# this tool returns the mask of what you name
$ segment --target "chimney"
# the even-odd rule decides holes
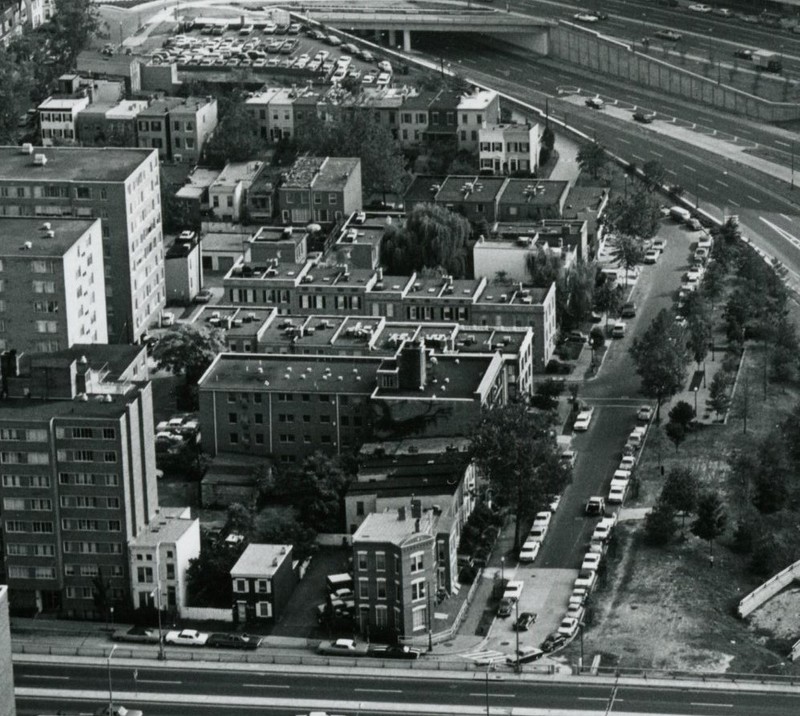
[[[412,497],[411,502],[411,513],[412,517],[418,520],[422,515],[422,505],[421,500]]]
[[[420,531],[420,519],[416,519],[415,522],[414,531],[415,533],[419,533]]]
[[[406,510],[405,506],[402,506],[398,508],[398,521],[405,521],[406,517]]]

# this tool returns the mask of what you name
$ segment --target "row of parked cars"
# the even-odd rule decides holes
[[[184,646],[254,650],[261,644],[262,637],[241,633],[211,633],[203,632],[192,629],[184,629],[182,630],[171,630],[163,633],[163,643],[172,646]],[[118,642],[148,644],[158,644],[160,635],[157,629],[141,627],[116,630],[112,635],[112,639]]]

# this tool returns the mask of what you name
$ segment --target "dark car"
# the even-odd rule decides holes
[[[528,627],[536,622],[537,616],[535,613],[529,612],[522,612],[512,627],[516,631],[527,631]]]
[[[157,644],[159,641],[159,633],[157,629],[144,628],[135,626],[127,630],[121,629],[114,632],[111,638],[115,641],[133,643],[140,643]]]
[[[682,39],[682,35],[681,34],[671,30],[658,30],[654,32],[654,35],[660,39],[676,42]]]
[[[736,57],[741,59],[752,60],[753,56],[753,50],[741,48],[738,49],[732,54]]]
[[[421,656],[421,650],[403,645],[391,645],[387,646],[377,645],[371,645],[369,649],[368,656],[375,658],[416,660]]]
[[[234,649],[253,650],[257,649],[261,642],[261,637],[245,634],[217,633],[212,633],[209,637],[206,643],[206,647],[217,648],[227,648]]]
[[[633,119],[636,121],[647,124],[652,122],[655,117],[655,114],[646,112],[640,110],[633,113]]]
[[[541,645],[541,650],[548,654],[566,643],[567,638],[564,634],[552,633],[545,640]]]
[[[202,289],[197,293],[193,299],[194,303],[200,304],[209,303],[213,297],[212,292],[208,289]]]
[[[622,306],[620,314],[622,318],[628,318],[635,317],[636,313],[636,304],[633,302],[627,302]]]

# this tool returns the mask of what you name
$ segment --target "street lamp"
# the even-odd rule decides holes
[[[107,657],[107,672],[108,678],[109,700],[109,716],[114,716],[113,697],[112,681],[111,666],[111,659],[118,645],[114,645],[110,651]]]
[[[517,598],[515,602],[515,610],[516,622],[515,627],[516,649],[515,672],[519,673],[521,670],[520,651],[519,636],[519,599]]]
[[[694,410],[695,418],[697,415],[697,396],[699,388],[699,386],[695,386],[693,389],[694,397]]]
[[[489,686],[489,671],[491,667],[491,662],[488,662],[486,669],[485,689],[486,711],[486,716],[490,716]]]
[[[584,660],[584,648],[583,633],[585,624],[582,620],[579,623],[580,649],[579,674],[583,672],[582,671]]]
[[[502,555],[500,559],[501,563],[501,583],[505,582],[504,581],[504,567],[505,557],[503,556]]]
[[[159,541],[156,546],[155,573],[155,581],[156,585],[155,589],[158,627],[158,642],[159,646],[158,659],[162,661],[166,658],[164,647],[162,624],[162,608],[160,582],[160,554],[161,542]]]

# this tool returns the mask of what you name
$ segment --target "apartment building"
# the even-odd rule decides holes
[[[564,216],[564,211],[570,191],[570,185],[568,181],[515,178],[507,178],[502,191],[498,198],[498,221],[505,222],[514,222],[537,221],[560,218]]]
[[[0,44],[6,46],[10,43],[12,39],[22,34],[23,29],[28,23],[28,13],[25,0],[0,0]]]
[[[0,716],[16,716],[15,695],[13,675],[12,650],[10,626],[8,587],[0,584]]]
[[[187,605],[186,593],[187,585],[186,574],[190,560],[198,558],[200,554],[200,520],[192,517],[190,508],[162,508],[158,509],[150,523],[129,542],[128,549],[131,599],[134,608],[158,608],[180,616],[182,607]]]
[[[278,622],[298,580],[292,564],[292,546],[276,544],[249,544],[230,571],[234,602],[233,607],[234,621],[240,624],[270,619]]]
[[[534,173],[538,170],[541,145],[542,127],[536,123],[515,124],[488,124],[478,130],[479,150],[479,167],[482,172],[489,171],[495,174]]]
[[[137,139],[139,147],[157,149],[160,158],[178,162],[196,163],[200,158],[205,142],[217,126],[217,100],[210,97],[203,98],[191,97],[187,98],[165,97],[151,101],[147,108],[140,111],[137,117]]]
[[[12,608],[22,613],[36,614],[44,612],[69,617],[88,618],[107,617],[110,606],[130,605],[130,585],[127,544],[144,530],[157,509],[152,393],[147,376],[146,351],[134,346],[77,345],[58,353],[17,356],[7,353],[2,358],[4,399],[0,400],[0,462],[3,466],[0,493],[4,542],[3,569],[9,588]],[[106,587],[99,595],[98,580]]]
[[[440,509],[423,510],[421,501],[414,499],[399,508],[368,514],[352,538],[356,608],[360,632],[368,638],[421,642],[436,630],[434,609],[438,595],[449,591],[441,580],[446,576],[448,562],[452,562],[454,573],[457,544],[454,539],[452,518]]]
[[[299,157],[282,178],[282,182],[278,189],[278,204],[281,220],[284,224],[302,225],[312,222],[327,224],[338,221],[362,209],[361,161],[357,158],[327,157],[306,157]]]
[[[266,166],[262,161],[255,160],[246,162],[229,162],[209,187],[209,199],[211,210],[218,219],[231,222],[238,222],[242,220],[242,213],[245,206],[249,189]]]
[[[52,219],[43,223],[40,219],[0,217],[0,351],[13,349],[19,352],[55,352],[78,343],[108,343],[101,223],[100,219]]]
[[[165,252],[165,281],[167,297],[170,303],[186,304],[193,300],[203,286],[202,255],[201,244],[195,232],[188,232],[189,236],[178,236]]]
[[[38,217],[44,220],[67,217],[100,218],[103,242],[107,321],[109,342],[138,341],[151,323],[157,319],[165,301],[163,243],[161,217],[159,165],[157,153],[152,150],[86,147],[80,148],[52,147],[34,153],[31,144],[20,147],[0,147],[0,217]]]
[[[257,123],[259,136],[265,140],[272,141],[272,129],[273,125],[269,105],[271,100],[277,96],[280,92],[280,88],[265,88],[261,91],[254,93],[245,100],[245,107]]]
[[[456,106],[457,118],[458,146],[459,150],[475,151],[479,149],[479,131],[488,126],[498,124],[500,120],[500,111],[499,94],[493,90],[475,88],[470,92],[460,97]]]
[[[450,175],[438,187],[435,194],[435,203],[452,211],[457,211],[473,222],[486,221],[493,224],[497,219],[497,207],[498,199],[506,183],[503,178],[486,176],[468,176]]]

